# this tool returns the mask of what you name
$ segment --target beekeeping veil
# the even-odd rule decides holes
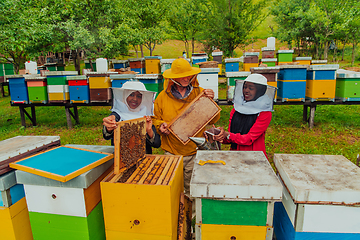
[[[156,92],[147,91],[144,84],[138,81],[126,81],[121,88],[112,88],[113,96],[113,106],[111,111],[116,112],[121,117],[120,121],[122,121],[139,118],[145,116],[153,116],[153,105],[155,97]],[[131,109],[128,105],[126,100],[128,96],[132,93],[137,91],[142,94],[142,100],[140,105],[135,109]]]
[[[236,83],[234,95],[234,107],[237,112],[244,114],[257,114],[263,111],[273,111],[273,104],[275,96],[276,88],[272,86],[267,85],[267,79],[263,75],[259,74],[251,74],[244,80],[236,80]],[[245,100],[243,91],[245,82],[250,82],[254,83],[256,88],[256,92],[255,96],[252,100],[248,101]]]

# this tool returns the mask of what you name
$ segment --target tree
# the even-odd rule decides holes
[[[349,38],[352,43],[352,58],[351,63],[352,67],[354,65],[355,57],[355,53],[356,47],[359,42],[360,38],[360,3],[357,1],[350,1],[350,5],[349,3],[348,6],[347,10],[349,14],[348,16],[349,16],[346,26]]]
[[[239,46],[246,44],[250,34],[265,18],[265,14],[262,10],[266,5],[265,0],[260,0],[255,3],[248,0],[209,0],[211,6],[211,10],[207,20],[208,26],[205,30],[205,38],[207,45],[216,47],[222,50],[225,57],[232,57],[235,49]]]
[[[168,16],[168,23],[171,28],[170,32],[175,38],[180,40],[184,42],[186,52],[189,59],[190,47],[191,43],[191,52],[194,53],[195,44],[195,40],[200,32],[206,27],[207,15],[208,15],[209,7],[206,1],[200,0],[186,0],[176,5],[173,5]]]
[[[135,32],[137,33],[136,38],[133,39],[133,43],[140,43],[140,45],[144,45],[150,52],[150,56],[152,56],[152,53],[155,48],[157,44],[161,44],[165,37],[164,32],[164,22],[166,19],[166,14],[170,4],[172,0],[144,0],[140,1],[136,0],[127,0],[122,2],[123,10],[127,15],[127,21],[132,24],[131,27],[136,30]]]

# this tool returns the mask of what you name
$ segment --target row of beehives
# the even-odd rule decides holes
[[[268,84],[274,87],[277,87],[277,94],[274,101],[303,101],[307,100],[314,101],[333,101],[337,99],[344,101],[360,101],[360,73],[356,72],[339,69],[339,65],[335,64],[328,64],[326,65],[284,65],[272,67],[258,67],[250,68],[250,72],[230,72],[226,73],[228,89],[227,90],[227,100],[232,102],[234,95],[235,81],[238,79],[243,80],[252,73],[258,73],[263,75],[268,79]]]
[[[77,75],[77,71],[51,71],[43,73],[47,76],[43,77],[39,75],[18,75],[8,76],[10,94],[12,103],[44,103],[42,104],[51,103],[64,102],[76,103],[109,102],[112,98],[111,87],[117,88],[121,87],[127,81],[139,81],[143,82],[147,90],[159,93],[163,88],[163,82],[162,75],[158,74],[119,74],[116,72],[106,72],[102,73],[96,72],[89,72],[85,75]]]
[[[126,239],[156,240],[161,239],[188,239],[179,236],[186,236],[187,229],[178,225],[191,219],[191,204],[181,201],[181,193],[183,189],[183,177],[181,156],[159,155],[146,155],[141,164],[123,180],[112,173],[112,160],[106,160],[96,167],[88,168],[76,177],[70,175],[82,168],[81,164],[75,166],[69,165],[68,159],[78,158],[79,162],[85,161],[79,156],[98,159],[108,158],[114,148],[107,146],[91,146],[81,145],[57,147],[35,157],[43,164],[23,161],[14,165],[18,170],[0,176],[2,197],[13,202],[8,206],[0,207],[1,234],[8,240],[19,239]],[[274,159],[277,175],[262,152],[222,151],[198,151],[195,161],[220,160],[225,164],[217,163],[195,164],[191,184],[190,193],[196,203],[196,221],[195,225],[196,239],[254,239],[271,240],[275,234],[277,239],[356,239],[360,238],[358,201],[360,192],[360,171],[358,167],[342,156],[291,154],[275,154]],[[44,161],[44,157],[53,151],[57,153],[50,161]],[[9,189],[10,185],[17,186],[21,196],[16,196],[15,190]],[[184,213],[185,208],[190,211],[190,219]],[[64,160],[64,154],[73,154],[68,157]],[[43,174],[50,171],[50,175]],[[20,166],[33,169],[20,168]]]

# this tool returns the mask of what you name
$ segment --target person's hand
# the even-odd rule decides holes
[[[150,139],[152,138],[154,134],[152,128],[152,118],[149,116],[144,116],[146,119],[146,131],[148,135],[150,138]]]
[[[167,128],[168,124],[167,126],[167,123],[163,122],[165,123],[162,123],[159,129],[160,132],[165,135],[169,135],[170,133],[170,132]]]
[[[211,89],[204,89],[205,96],[210,98],[213,99],[215,95],[213,90]]]
[[[112,131],[117,128],[117,124],[116,123],[115,117],[114,115],[110,115],[110,116],[103,118],[103,125],[107,128],[105,129],[109,132],[113,132]]]
[[[225,131],[223,127],[219,127],[218,129],[220,129],[220,133],[218,135],[214,135],[214,140],[216,141],[223,142],[223,141],[229,134],[229,132]]]

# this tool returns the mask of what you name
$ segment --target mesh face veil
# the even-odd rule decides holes
[[[236,83],[234,97],[234,107],[237,112],[244,114],[257,114],[263,111],[273,111],[273,104],[275,96],[276,88],[272,86],[251,82],[247,82],[245,78],[245,80],[236,80]]]

